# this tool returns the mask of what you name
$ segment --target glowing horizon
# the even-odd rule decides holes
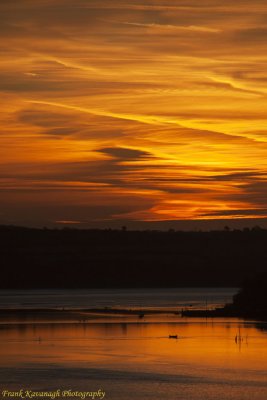
[[[266,68],[267,6],[263,0],[234,2],[214,0],[203,0],[200,6],[198,0],[134,0],[130,1],[62,0],[15,0],[11,2],[4,0],[0,4],[1,26],[0,88],[2,103],[0,114],[1,135],[0,140],[1,169],[0,176],[0,223],[36,223],[40,220],[50,223],[66,224],[121,220],[138,221],[195,220],[267,218],[267,73]]]

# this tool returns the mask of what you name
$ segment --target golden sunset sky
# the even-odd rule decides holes
[[[1,37],[0,72],[1,107],[0,112],[0,223],[32,225],[73,223],[79,226],[94,224],[107,224],[111,221],[149,221],[263,218],[267,216],[267,2],[263,0],[128,0],[0,0],[0,33]]]

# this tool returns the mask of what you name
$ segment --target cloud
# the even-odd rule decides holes
[[[148,24],[135,22],[123,22],[123,24],[133,26],[147,28],[157,29],[171,31],[189,31],[193,32],[214,33],[218,33],[222,31],[219,29],[211,28],[203,26],[196,26],[192,25],[188,26],[176,25],[163,24],[153,23]]]
[[[19,122],[35,125],[42,127],[47,128],[69,124],[72,120],[72,116],[66,114],[53,112],[49,112],[46,110],[41,110],[28,109],[21,111],[17,114],[17,118]]]
[[[241,42],[252,43],[255,45],[262,43],[262,44],[266,43],[267,35],[267,28],[265,27],[250,27],[252,28],[244,29],[236,29],[234,33],[234,39]]]
[[[98,152],[109,155],[116,159],[125,161],[126,160],[135,160],[147,158],[151,157],[151,154],[145,151],[134,149],[118,147],[114,147],[112,148],[104,148],[96,150]]]
[[[60,136],[75,135],[80,134],[86,128],[73,119],[73,116],[65,113],[48,112],[47,110],[33,109],[26,109],[19,112],[16,116],[17,122],[27,125],[35,126],[41,129],[40,133],[47,135]]]
[[[239,181],[243,181],[247,182],[249,180],[257,180],[266,176],[266,174],[267,173],[256,170],[251,170],[253,171],[242,171],[229,173],[225,173],[221,175],[215,175],[211,178],[218,181],[231,181],[235,182]]]
[[[99,0],[2,0],[0,4],[0,20],[1,50],[0,63],[0,92],[2,101],[0,115],[1,194],[5,196],[5,213],[23,218],[27,213],[35,219],[44,207],[46,218],[61,221],[83,221],[97,213],[97,219],[115,219],[122,215],[131,219],[181,219],[225,217],[227,213],[253,216],[265,209],[267,172],[267,136],[266,129],[267,89],[266,56],[263,50],[266,36],[267,6],[262,0],[246,1],[194,0],[135,0],[134,2]],[[36,204],[35,212],[30,210]]]
[[[267,208],[261,208],[259,209],[251,208],[249,209],[239,209],[225,210],[215,211],[217,212],[204,213],[203,212],[202,217],[211,217],[216,218],[220,217],[220,218],[224,217],[245,218],[249,217],[251,218],[256,217],[260,217],[264,218],[267,217]]]

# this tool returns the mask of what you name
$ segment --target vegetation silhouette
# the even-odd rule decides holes
[[[255,274],[246,279],[241,288],[235,296],[234,294],[232,303],[228,304],[221,308],[201,310],[188,310],[182,311],[182,316],[193,317],[236,317],[261,319],[267,322],[267,272],[262,272],[264,273]],[[235,341],[240,340],[240,332]]]
[[[233,303],[230,307],[237,311],[239,315],[246,317],[265,318],[263,319],[267,320],[267,273],[266,272],[252,276],[245,281],[243,286],[239,292],[233,297]]]
[[[208,232],[158,231],[130,231],[126,229],[116,230],[34,229],[6,226],[1,226],[0,231],[0,254],[1,272],[0,289],[18,288],[80,288],[153,287],[238,287],[254,272],[263,273],[267,271],[267,230],[257,229],[212,231]],[[241,295],[234,301],[239,302],[243,301]]]

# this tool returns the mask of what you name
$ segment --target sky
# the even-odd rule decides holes
[[[215,221],[257,221],[267,217],[267,6],[266,0],[223,0],[1,0],[0,6],[0,223],[34,226],[50,225],[84,227],[93,226],[106,227],[122,224],[139,225],[177,221],[207,223]]]

